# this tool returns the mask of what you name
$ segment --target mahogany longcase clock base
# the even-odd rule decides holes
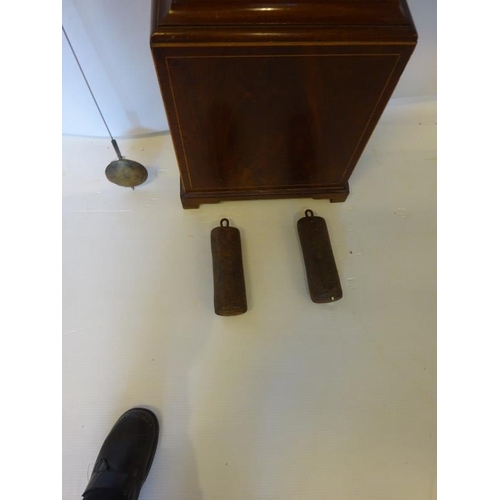
[[[272,0],[153,0],[151,48],[182,181],[181,201],[184,208],[195,208],[202,203],[214,203],[227,200],[249,200],[291,198],[323,198],[338,202],[344,201],[349,193],[348,181],[416,45],[417,34],[405,0]]]

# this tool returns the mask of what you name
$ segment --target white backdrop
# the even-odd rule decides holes
[[[103,170],[112,158],[109,140],[63,136],[63,447],[63,500],[77,500],[88,482],[99,448],[114,422],[129,407],[145,405],[158,413],[161,431],[157,454],[139,500],[436,500],[436,264],[436,109],[433,101],[405,105],[400,98],[388,107],[351,177],[352,192],[345,203],[303,199],[226,202],[183,211],[179,199],[179,177],[170,135],[120,140],[123,153],[147,166],[151,177],[138,190],[123,189],[107,181]],[[226,319],[213,314],[210,232],[224,216],[240,229],[249,309],[245,315]],[[307,207],[326,219],[344,293],[343,299],[333,304],[314,305],[309,297],[295,223]]]
[[[151,0],[63,0],[63,23],[113,135],[117,137],[131,137],[150,133],[167,131],[168,127],[149,47],[150,17]],[[394,97],[432,96],[436,94],[436,0],[408,0],[419,34],[419,44],[396,90]],[[64,38],[62,42],[63,105],[62,130],[64,134],[91,136],[107,136],[106,131],[67,44]]]

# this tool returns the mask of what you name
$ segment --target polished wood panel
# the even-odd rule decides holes
[[[400,54],[338,54],[334,55],[274,56],[235,56],[180,58],[166,58],[173,98],[186,161],[185,166],[190,189],[198,190],[287,187],[296,186],[331,185],[342,183],[352,157],[361,139],[361,134],[385,88]],[[365,76],[370,74],[370,86],[366,85]],[[331,111],[324,113],[325,106]]]
[[[153,21],[152,44],[153,54],[181,174],[181,198],[186,208],[194,208],[201,203],[228,200],[310,196],[344,202],[348,192],[348,180],[413,50],[417,36],[410,19],[398,2],[364,1],[346,3],[359,6],[360,12],[369,4],[392,9],[397,5],[398,15],[391,18],[395,24],[392,28],[377,26],[380,17],[374,16],[373,25],[366,26],[359,37],[360,27],[332,26],[326,36],[324,22],[317,26],[295,26],[291,23],[278,26],[263,26],[270,19],[254,7],[257,3],[245,1],[211,0],[210,4],[224,12],[234,23],[239,13],[224,7],[234,5],[255,18],[254,26],[203,26],[204,40],[192,36],[193,26],[180,27],[173,13],[177,9],[194,20],[214,14],[204,2],[180,0],[167,7],[163,1],[156,5],[158,18]],[[297,12],[311,12],[310,5],[318,2],[289,3],[277,1],[273,8],[284,19],[296,20]],[[327,15],[336,2],[321,2]],[[373,39],[373,30],[383,31],[386,35]],[[171,19],[171,25],[158,25]],[[325,34],[321,40],[317,39],[319,33]],[[228,41],[228,32],[234,36]]]

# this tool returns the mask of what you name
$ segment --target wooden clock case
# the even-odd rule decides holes
[[[283,198],[324,198],[336,202],[344,201],[349,193],[348,180],[396,85],[416,45],[417,34],[405,0],[278,0],[270,1],[232,0],[153,0],[151,48],[181,175],[181,200],[184,208],[197,208],[200,204],[232,200]]]

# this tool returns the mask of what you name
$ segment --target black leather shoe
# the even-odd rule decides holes
[[[89,484],[83,494],[84,498],[94,497],[100,493],[114,495],[123,495],[123,499],[130,500],[137,500],[142,486],[151,468],[157,445],[159,433],[159,426],[157,418],[152,411],[142,408],[133,408],[122,415],[113,427],[103,444],[96,461]]]

